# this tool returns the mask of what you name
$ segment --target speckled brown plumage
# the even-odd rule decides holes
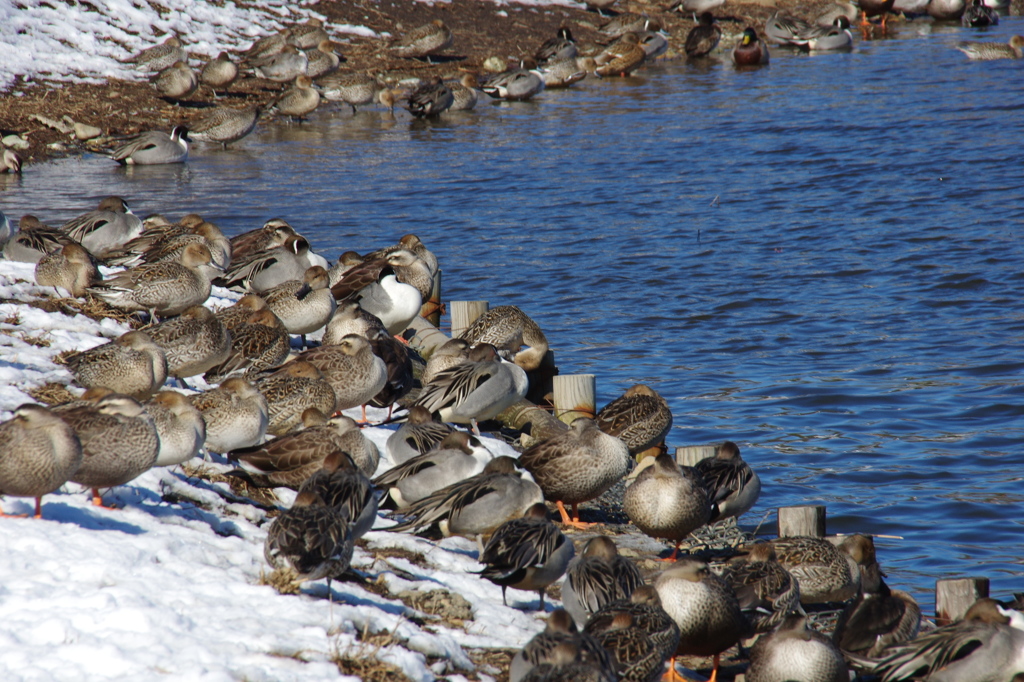
[[[378,507],[374,489],[369,480],[348,454],[337,449],[325,458],[321,468],[309,476],[299,489],[299,494],[312,493],[316,498],[315,504],[341,509],[352,524],[352,535],[356,540],[371,529],[375,520]]]
[[[222,363],[230,356],[232,348],[232,335],[210,309],[200,305],[196,305],[186,310],[179,316],[148,328],[147,333],[154,342],[159,345],[166,355],[169,375],[181,378],[186,378],[200,374]]]
[[[706,524],[710,517],[711,504],[699,473],[691,467],[680,467],[670,455],[658,455],[653,465],[642,471],[626,490],[623,499],[623,509],[632,523],[644,533],[655,538],[663,538],[676,543],[671,559],[675,559],[680,544],[690,533]]]
[[[292,508],[275,518],[268,530],[264,550],[266,560],[277,569],[289,566],[295,570],[299,581],[309,581],[335,577],[348,570],[353,550],[353,540],[350,523],[344,511],[337,508],[317,505],[311,492],[296,498]]]
[[[298,360],[286,364],[272,374],[255,380],[256,387],[267,399],[269,415],[268,433],[277,436],[284,435],[302,423],[302,415],[307,408],[315,408],[326,414],[332,414],[336,400],[333,389],[316,367],[308,362]]]
[[[218,383],[232,374],[244,371],[245,376],[250,378],[257,373],[268,371],[280,366],[287,358],[290,352],[290,336],[277,316],[270,309],[261,309],[250,314],[246,322],[236,325],[231,331],[231,352],[223,362],[207,371],[204,377],[208,383]]]
[[[64,361],[74,375],[77,383],[86,388],[116,386],[120,392],[138,399],[144,399],[151,395],[163,385],[167,377],[167,361],[163,350],[143,331],[131,331],[110,342],[69,356]]]
[[[538,325],[520,309],[512,304],[489,309],[477,318],[470,327],[461,333],[459,337],[472,345],[488,343],[500,351],[507,351],[513,355],[515,363],[527,371],[535,369],[539,366],[549,347],[548,340]]]
[[[41,516],[40,498],[62,486],[77,470],[82,463],[83,455],[81,444],[73,428],[58,416],[41,405],[25,404],[16,409],[12,418],[0,424],[0,495],[36,498],[36,515]]]
[[[762,633],[772,631],[790,612],[799,609],[800,591],[798,582],[778,561],[774,549],[770,543],[760,543],[752,546],[747,555],[734,558],[723,567],[720,575],[733,589],[742,608],[753,624],[756,632]]]
[[[386,366],[382,360],[373,354],[370,344],[365,338],[347,334],[335,345],[318,347],[302,352],[296,357],[309,362],[318,368],[335,391],[337,401],[335,409],[342,410],[365,405],[370,402],[385,385],[387,378]]]
[[[635,455],[663,442],[671,429],[673,420],[668,404],[656,391],[643,384],[637,384],[626,391],[623,395],[607,404],[597,415],[595,420],[598,426],[603,432],[620,438],[629,448],[630,454]]]

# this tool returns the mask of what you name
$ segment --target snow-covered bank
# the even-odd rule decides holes
[[[42,78],[64,81],[95,81],[107,78],[137,79],[143,76],[121,61],[142,49],[158,44],[172,32],[180,37],[192,56],[215,55],[222,50],[247,48],[255,38],[279,30],[289,23],[303,22],[312,17],[325,18],[310,8],[316,1],[286,2],[282,0],[262,0],[257,3],[216,2],[205,0],[175,0],[160,2],[148,0],[97,0],[87,3],[41,0],[0,0],[0,72],[0,89],[7,88],[19,74],[27,79]],[[366,27],[331,24],[332,34],[350,33],[365,36],[376,36]]]
[[[233,498],[225,484],[190,478],[179,468],[151,470],[130,484],[115,489],[104,498],[124,508],[114,511],[96,508],[75,483],[43,499],[44,520],[0,517],[0,677],[5,680],[91,680],[104,679],[275,680],[334,679],[350,668],[345,659],[376,659],[394,665],[412,680],[430,680],[439,676],[488,678],[470,659],[470,648],[519,647],[543,626],[537,615],[502,606],[500,588],[469,573],[478,569],[475,544],[460,537],[434,542],[381,530],[392,523],[383,517],[355,553],[352,566],[368,576],[367,584],[332,582],[333,606],[323,582],[304,585],[299,595],[282,595],[260,580],[269,569],[262,555],[267,522],[264,510]],[[90,347],[128,330],[117,322],[44,312],[24,302],[52,293],[32,284],[32,266],[0,260],[0,388],[0,419],[7,420],[16,406],[30,400],[27,392],[47,382],[68,383],[71,375],[52,359],[63,351]],[[425,593],[442,589],[469,601],[471,620],[442,619],[408,607],[415,599],[403,593]],[[7,513],[30,513],[32,500],[6,498],[2,505]],[[536,594],[509,590],[510,604],[535,603]],[[218,288],[208,305],[224,305],[234,294]],[[390,430],[376,427],[367,432],[382,448]],[[487,445],[496,453],[509,453],[506,445],[488,438]]]

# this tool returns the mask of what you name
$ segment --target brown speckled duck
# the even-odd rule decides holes
[[[675,652],[679,642],[680,633],[677,625],[663,609],[657,592],[653,586],[641,585],[635,589],[629,599],[617,600],[603,606],[591,616],[583,631],[595,637],[618,662],[620,680],[646,680],[652,682],[660,677],[664,669],[664,664]],[[627,621],[622,616],[629,617]]]
[[[163,385],[167,377],[167,360],[163,350],[143,331],[137,330],[124,334],[111,342],[67,356],[65,363],[74,375],[77,383],[85,388],[108,387],[116,386],[123,393],[138,399],[144,399],[151,395]]]
[[[690,533],[706,524],[711,515],[711,505],[699,474],[691,467],[680,467],[670,455],[659,455],[652,466],[642,471],[626,490],[623,500],[623,509],[632,523],[644,533],[655,538],[663,538],[675,542],[674,550],[667,560],[674,561],[677,557],[680,544]]]
[[[706,563],[698,560],[684,558],[661,574],[654,583],[661,599],[663,607],[680,628],[680,641],[676,651],[676,655],[713,656],[712,682],[716,681],[720,654],[750,634],[750,625],[741,610],[737,598],[727,583],[711,572]]]
[[[301,359],[286,364],[271,374],[254,380],[255,387],[266,397],[268,408],[268,423],[267,432],[272,435],[281,436],[293,430],[302,423],[302,415],[308,408],[315,408],[325,414],[333,413],[336,397],[331,385],[314,365]]]
[[[807,616],[794,614],[786,618],[775,631],[758,639],[750,653],[751,663],[746,675],[749,682],[773,682],[791,680],[799,680],[803,682],[849,682],[849,673],[841,652],[827,637],[807,626]]]
[[[473,346],[483,343],[491,344],[498,351],[506,351],[512,354],[515,363],[527,371],[535,370],[544,358],[549,346],[545,335],[536,323],[516,306],[506,305],[489,309],[476,319],[472,325],[460,334],[459,338]]]
[[[833,636],[833,641],[842,651],[877,659],[882,656],[886,648],[906,642],[918,635],[921,615],[919,606],[910,594],[897,590],[891,590],[882,578],[880,566],[877,562],[861,567],[861,590],[856,599],[844,609],[839,618]]]
[[[3,446],[0,450],[0,495],[35,498],[35,518],[42,518],[41,498],[62,486],[77,471],[83,460],[82,446],[73,428],[57,415],[41,405],[25,404],[16,409],[12,418],[0,424],[0,442]]]
[[[385,363],[374,355],[367,339],[354,335],[346,335],[336,345],[322,346],[305,351],[297,356],[300,360],[305,360],[319,369],[335,391],[337,401],[335,407],[338,411],[360,406],[362,410],[362,420],[366,422],[365,407],[383,388],[387,380],[387,369]]]
[[[853,535],[844,539],[838,548],[826,539],[800,536],[779,538],[771,542],[780,563],[796,578],[800,586],[800,599],[803,604],[844,601],[856,596],[860,582],[860,567],[875,562],[875,554],[873,542],[869,536]]]
[[[611,401],[597,414],[596,421],[602,431],[619,438],[628,446],[631,455],[635,456],[663,443],[672,426],[672,415],[667,403],[656,391],[643,384],[637,384],[630,388],[621,396]]]
[[[290,567],[296,572],[298,582],[312,581],[326,578],[328,582],[348,569],[352,557],[354,541],[350,520],[341,508],[318,505],[315,493],[307,492],[297,496],[291,508],[275,518],[268,530],[264,549],[265,557],[269,564],[278,569]]]
[[[544,630],[533,637],[511,661],[509,671],[509,682],[520,682],[528,678],[534,669],[544,666],[565,666],[575,663],[592,663],[605,670],[614,670],[614,665],[607,651],[592,636],[578,632],[572,619],[564,609],[556,609],[551,614]]]
[[[167,359],[168,374],[182,379],[203,373],[227,360],[232,351],[232,343],[231,334],[210,309],[200,305],[189,307],[180,315],[147,329],[147,334],[163,351]]]
[[[734,590],[741,607],[751,621],[756,632],[761,633],[774,629],[790,612],[799,611],[800,593],[798,581],[778,562],[773,546],[769,543],[759,543],[752,546],[747,555],[733,558],[723,568],[720,575]]]
[[[243,373],[248,377],[279,367],[287,358],[290,352],[290,336],[278,317],[270,309],[262,308],[248,314],[244,322],[236,325],[230,330],[231,350],[227,358],[220,364],[209,369],[203,376],[208,383],[219,383],[230,376]],[[252,297],[256,300],[262,302],[258,297]],[[219,320],[222,313],[217,313]]]
[[[352,534],[354,539],[360,538],[371,529],[376,519],[378,507],[374,489],[366,475],[358,468],[352,458],[344,451],[336,450],[324,458],[321,468],[308,477],[299,489],[299,494],[310,493],[316,495],[316,504],[336,508],[343,511],[352,524]]]
[[[522,454],[520,460],[523,467],[530,471],[548,499],[554,501],[565,524],[583,528],[593,525],[580,522],[577,505],[600,496],[628,473],[631,460],[627,447],[620,439],[603,433],[591,419],[579,418],[574,420],[569,430],[539,443]],[[573,516],[571,520],[565,509],[565,504],[572,504]]]

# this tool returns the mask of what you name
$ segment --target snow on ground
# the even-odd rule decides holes
[[[179,467],[151,470],[128,485],[112,489],[104,498],[120,510],[94,508],[81,487],[71,483],[43,500],[44,519],[0,518],[0,678],[6,681],[182,679],[212,681],[346,679],[335,660],[376,658],[399,667],[411,680],[458,679],[476,669],[467,652],[468,648],[519,647],[543,627],[539,614],[502,606],[500,588],[470,573],[478,570],[476,543],[457,537],[437,543],[383,530],[393,522],[381,515],[364,548],[356,548],[353,566],[367,576],[368,584],[332,582],[330,603],[325,582],[307,583],[299,595],[282,595],[259,581],[268,568],[262,553],[268,522],[264,511],[231,495],[227,486],[187,477]],[[33,265],[0,262],[0,340],[0,420],[7,420],[18,405],[31,400],[25,392],[46,382],[68,383],[71,374],[52,360],[60,352],[91,347],[128,330],[115,322],[45,312],[22,303],[53,292],[33,285]],[[468,600],[474,615],[461,627],[415,610],[394,596],[407,591],[424,593],[440,588]],[[7,498],[1,501],[7,513],[31,513],[31,499]],[[536,594],[509,590],[509,603],[523,607],[536,605]],[[236,294],[216,288],[209,306],[229,305]],[[366,431],[382,450],[391,430],[373,427]],[[512,450],[499,441],[484,439],[493,452],[507,454]],[[218,470],[229,468],[217,458],[206,465]],[[280,495],[289,504],[295,494]]]
[[[148,77],[122,61],[143,49],[161,43],[168,35],[177,34],[189,51],[194,66],[219,52],[245,49],[258,37],[271,34],[291,23],[301,23],[312,17],[327,20],[313,8],[318,0],[265,0],[241,4],[228,0],[94,0],[80,3],[68,0],[0,0],[0,85],[0,91],[8,89],[16,78],[95,82],[108,78],[136,80]],[[379,34],[366,26],[329,23],[327,27],[332,36],[341,37],[345,34],[379,38]],[[571,0],[511,0],[517,4],[535,6],[558,5],[582,8],[584,4]],[[489,0],[495,4],[508,5],[510,0]],[[436,0],[421,0],[433,5]]]

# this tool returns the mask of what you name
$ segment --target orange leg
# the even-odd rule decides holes
[[[0,518],[26,518],[29,516],[26,514],[8,514],[4,512],[0,507]]]
[[[674,549],[672,553],[669,557],[665,558],[660,558],[656,559],[657,561],[670,562],[675,562],[677,558],[681,541],[681,540],[676,542]]]
[[[35,513],[34,517],[38,519],[42,519],[41,501],[42,497],[40,496],[35,498]]]
[[[92,488],[92,494],[93,496],[92,501],[93,505],[100,508],[110,510],[117,510],[117,508],[104,505],[102,497],[98,488]]]
[[[593,523],[588,523],[580,522],[577,509],[575,504],[573,504],[573,518],[571,519],[566,511],[562,501],[556,501],[556,506],[560,513],[562,522],[565,525],[581,529],[586,529],[599,524]]]
[[[713,666],[712,673],[709,679],[709,682],[717,682],[717,675],[719,667],[720,659],[720,654],[716,653],[713,658]]]
[[[675,666],[676,657],[672,656],[669,662],[669,669],[662,677],[662,682],[686,682],[686,679],[676,671]]]

